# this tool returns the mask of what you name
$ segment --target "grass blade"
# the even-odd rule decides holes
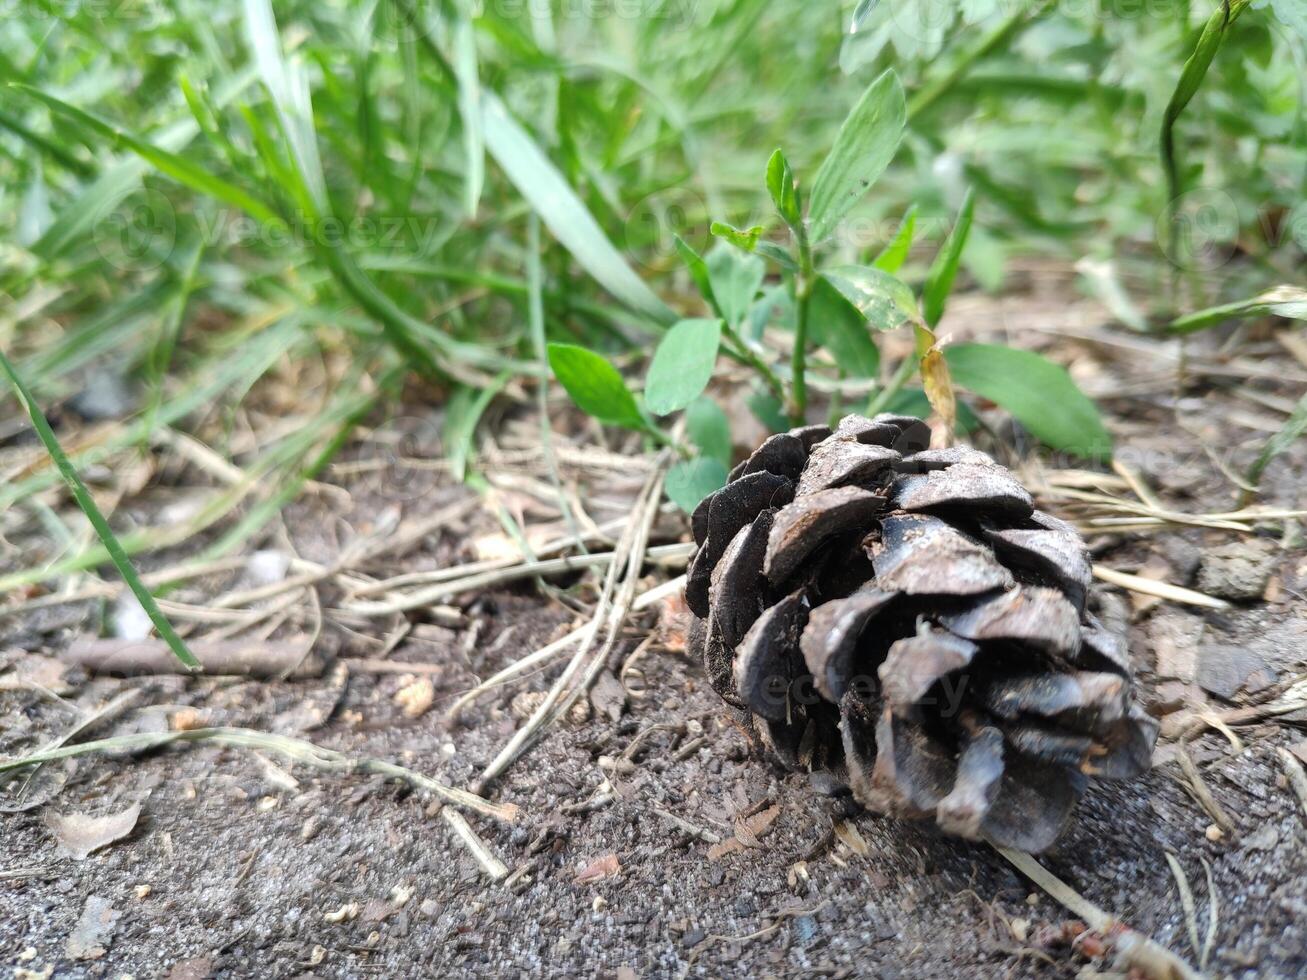
[[[475,34],[472,23],[464,11],[460,10],[454,21],[451,38],[453,49],[452,65],[458,85],[458,103],[463,126],[463,137],[466,160],[466,172],[464,176],[464,204],[469,217],[475,217],[484,184],[485,154],[481,110],[481,100]]]
[[[926,323],[932,327],[936,325],[943,314],[956,274],[959,263],[971,228],[974,211],[974,197],[972,191],[968,189],[955,223],[929,270],[923,290],[922,303],[923,317]]]
[[[592,277],[624,304],[662,324],[674,323],[675,315],[631,268],[605,234],[593,216],[550,160],[494,93],[485,90],[482,99],[484,130],[486,148],[558,241],[568,250]]]
[[[1283,427],[1266,442],[1257,458],[1247,472],[1247,483],[1257,486],[1266,467],[1272,459],[1286,451],[1292,444],[1307,431],[1307,394],[1298,403]]]
[[[1173,320],[1163,328],[1163,332],[1175,335],[1189,334],[1232,320],[1272,315],[1297,320],[1307,320],[1307,289],[1283,285],[1268,290],[1252,298],[1218,306],[1183,315]]]
[[[0,351],[0,365],[12,386],[19,401],[27,413],[40,440],[52,459],[81,509],[101,540],[111,560],[164,640],[180,662],[193,672],[200,672],[201,666],[158,607],[152,595],[142,582],[106,520],[60,446],[48,422],[7,357]]]
[[[181,156],[123,131],[96,116],[35,88],[24,85],[13,85],[12,87],[41,102],[52,110],[107,138],[116,146],[130,150],[165,175],[196,192],[215,198],[242,210],[261,221],[276,221],[276,215],[269,207],[253,195],[204,169]]]

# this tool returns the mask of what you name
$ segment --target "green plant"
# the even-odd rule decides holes
[[[677,250],[715,319],[681,319],[659,342],[646,376],[643,410],[609,361],[575,346],[550,348],[553,372],[581,408],[600,421],[642,431],[666,443],[669,439],[646,414],[666,415],[687,408],[707,388],[720,352],[755,370],[763,393],[779,402],[790,425],[809,421],[809,371],[852,376],[873,384],[868,410],[883,410],[918,371],[930,406],[952,427],[957,417],[954,383],[1004,407],[1051,447],[1088,457],[1110,453],[1111,441],[1092,403],[1076,388],[1064,370],[1035,353],[986,344],[940,345],[933,331],[943,315],[973,223],[975,199],[968,190],[954,224],[926,272],[918,294],[896,275],[912,247],[916,212],[910,208],[893,238],[870,265],[827,263],[841,221],[859,204],[896,154],[906,121],[906,98],[896,74],[889,70],[872,82],[843,123],[807,194],[782,150],[775,150],[767,164],[763,184],[787,237],[784,244],[765,237],[762,225],[742,230],[719,220],[711,227],[723,244],[706,258],[678,239]],[[684,463],[668,483],[676,503],[688,510],[724,482],[727,460],[705,454]],[[775,350],[744,336],[746,325],[764,319],[774,297],[763,293],[769,268],[782,285],[787,302],[782,327],[790,333],[788,371]],[[905,325],[914,330],[916,352],[879,385],[881,358],[875,335]],[[820,349],[831,355],[816,369],[809,358]]]

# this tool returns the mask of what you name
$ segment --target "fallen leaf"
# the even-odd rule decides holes
[[[141,810],[140,804],[136,804],[119,813],[94,817],[76,813],[62,814],[47,809],[43,822],[56,839],[62,852],[78,860],[84,859],[94,852],[129,835],[137,824]]]
[[[590,884],[617,875],[620,871],[620,862],[616,853],[610,853],[594,860],[579,872],[575,879],[575,884]]]
[[[200,956],[180,961],[176,963],[168,975],[168,980],[209,980],[214,971],[214,963],[212,958],[207,956]]]

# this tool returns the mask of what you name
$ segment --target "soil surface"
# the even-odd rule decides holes
[[[271,756],[201,744],[51,766],[0,787],[0,803],[20,810],[0,816],[0,967],[18,977],[690,976],[1075,977],[1113,969],[1097,936],[1076,934],[1073,917],[985,845],[943,838],[932,826],[867,815],[813,777],[783,771],[758,756],[680,644],[674,608],[637,615],[585,714],[557,727],[486,792],[522,808],[513,826],[470,814],[471,824],[512,875],[492,884],[426,797],[376,776],[323,772]],[[1177,764],[1173,736],[1203,710],[1221,712],[1253,702],[1307,670],[1307,550],[1295,521],[1273,520],[1248,532],[1187,527],[1090,539],[1099,563],[1239,598],[1224,611],[1183,606],[1103,587],[1096,601],[1126,625],[1145,697],[1168,713],[1154,768],[1137,782],[1093,785],[1064,837],[1040,862],[1083,896],[1196,964],[1190,928],[1167,854],[1173,855],[1192,889],[1200,948],[1216,897],[1210,975],[1291,978],[1307,971],[1307,825],[1276,748],[1306,753],[1302,710],[1239,727],[1240,750],[1211,730],[1187,749],[1233,829],[1218,833]],[[450,725],[444,709],[472,684],[582,622],[593,579],[559,580],[575,610],[526,582],[452,600],[458,611],[341,625],[325,589],[320,654],[436,666],[421,676],[349,668],[299,680],[101,678],[40,672],[75,640],[98,629],[102,606],[89,601],[1,622],[0,678],[37,677],[45,691],[17,682],[0,691],[0,757],[19,756],[66,734],[79,715],[137,688],[136,707],[94,731],[96,737],[182,724],[231,725],[289,733],[350,754],[387,760],[466,787],[514,731],[557,668],[486,696]],[[1283,417],[1272,403],[1302,396],[1307,372],[1266,334],[1191,340],[1180,379],[1180,345],[1106,331],[1102,310],[1036,278],[1017,299],[957,298],[944,332],[1050,350],[1102,404],[1119,451],[1169,508],[1191,514],[1234,511],[1237,491],[1225,471],[1242,472]],[[363,534],[381,519],[376,498],[319,492],[305,496],[286,515],[286,538],[306,560],[332,561],[343,529]],[[429,534],[378,576],[472,559],[467,541],[501,532],[494,516],[477,504],[466,519]],[[79,861],[61,852],[49,814],[112,814],[142,806],[132,833]],[[1262,504],[1300,509],[1307,452],[1301,443],[1266,469]],[[441,481],[400,507],[407,521],[469,493]],[[975,438],[986,449],[1027,443],[1004,426]],[[403,712],[430,676],[436,701],[417,718]],[[621,692],[620,667],[650,630],[656,632]],[[173,594],[196,604],[218,593],[201,581]]]

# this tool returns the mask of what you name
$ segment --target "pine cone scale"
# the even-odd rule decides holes
[[[834,429],[814,425],[771,437],[733,471],[731,481],[697,509],[691,521],[698,550],[687,577],[686,600],[698,620],[690,641],[702,652],[711,682],[725,700],[750,712],[765,744],[788,766],[830,770],[867,807],[889,813],[933,818],[944,831],[1031,850],[1046,848],[1064,827],[1088,777],[1126,778],[1146,769],[1158,726],[1138,706],[1125,644],[1088,613],[1090,561],[1075,528],[1035,510],[1033,500],[1010,472],[973,448],[928,449],[929,429],[917,419],[848,416]]]

